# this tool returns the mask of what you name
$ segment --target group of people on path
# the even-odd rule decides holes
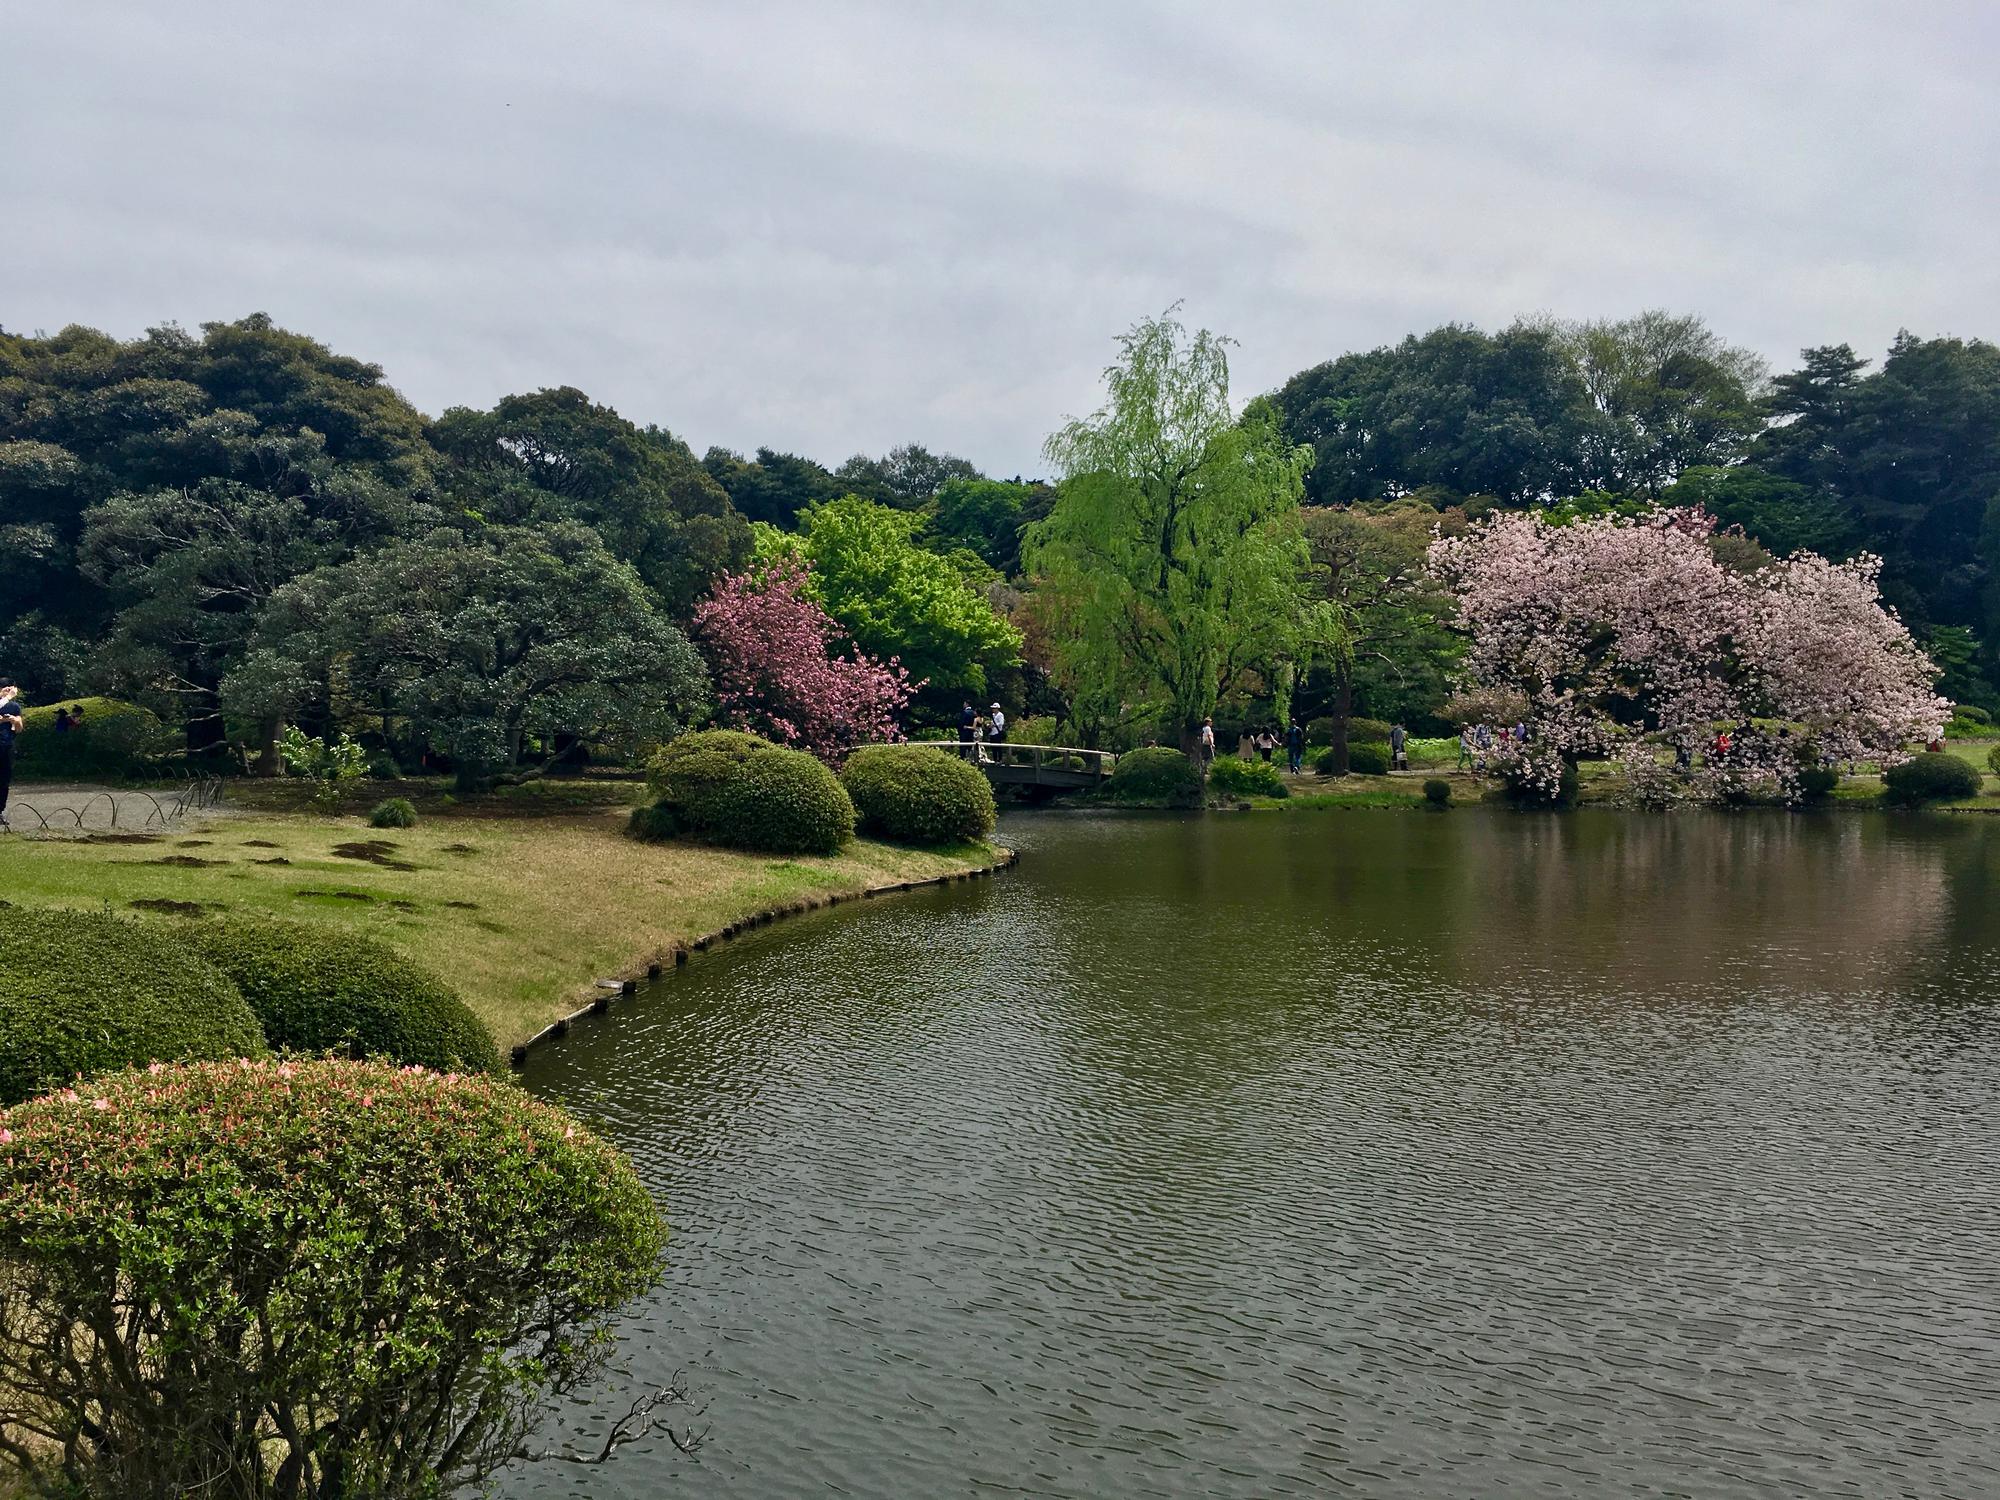
[[[959,717],[958,738],[963,745],[968,746],[967,757],[976,761],[984,758],[984,745],[1006,742],[1007,718],[999,701],[992,702],[985,714],[980,714],[970,700],[965,700]]]
[[[1462,770],[1469,765],[1476,773],[1483,773],[1487,768],[1487,762],[1497,751],[1504,755],[1518,745],[1528,743],[1529,731],[1525,722],[1500,726],[1497,732],[1489,724],[1468,725],[1461,729],[1456,767]]]
[[[1244,732],[1239,739],[1237,754],[1244,760],[1260,759],[1269,764],[1281,743],[1285,750],[1288,770],[1295,775],[1301,773],[1306,742],[1304,725],[1295,718],[1285,728],[1282,738],[1269,727]],[[1216,757],[1216,743],[1212,717],[1204,720],[1197,739],[1197,753],[1205,773]],[[1389,738],[1392,770],[1408,770],[1407,732],[1400,723],[1391,728]]]

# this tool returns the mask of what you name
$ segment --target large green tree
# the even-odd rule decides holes
[[[688,639],[665,617],[633,568],[612,556],[590,528],[570,522],[539,528],[492,528],[469,535],[445,530],[308,574],[280,589],[265,612],[252,653],[225,685],[225,700],[249,717],[296,714],[338,671],[360,701],[383,706],[405,721],[413,741],[448,754],[467,785],[520,762],[528,736],[552,745],[558,736],[632,741],[669,738],[699,717],[707,698],[706,672]]]
[[[993,573],[970,552],[934,553],[919,543],[924,517],[850,495],[812,507],[801,516],[801,530],[794,539],[767,535],[772,545],[797,552],[811,567],[810,590],[858,648],[878,661],[893,658],[925,685],[920,702],[938,712],[952,694],[985,692],[989,672],[1018,660],[1020,633],[996,614],[985,593]]]
[[[760,447],[751,461],[726,448],[711,447],[702,459],[703,469],[724,489],[739,512],[750,521],[790,528],[796,523],[798,513],[810,505],[839,497],[846,490],[826,468],[809,458]]]
[[[1059,480],[1054,508],[1029,534],[1023,558],[1067,627],[1053,642],[1059,678],[1071,696],[1157,715],[1188,748],[1220,696],[1254,673],[1270,674],[1335,637],[1332,612],[1310,606],[1299,503],[1309,450],[1286,441],[1270,402],[1254,402],[1239,422],[1230,405],[1226,340],[1203,330],[1192,335],[1170,314],[1140,323],[1120,339],[1121,358],[1105,371],[1109,399],[1100,411],[1059,428],[1044,451]]]
[[[674,612],[686,614],[717,574],[741,566],[749,551],[749,530],[722,488],[697,462],[685,444],[660,428],[641,428],[572,387],[508,396],[488,412],[452,408],[432,428],[436,445],[449,461],[444,483],[454,502],[488,521],[510,525],[541,525],[575,520],[595,529],[613,554],[631,564]]]

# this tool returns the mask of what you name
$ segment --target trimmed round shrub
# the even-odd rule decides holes
[[[1987,763],[1990,771],[2000,776],[2000,745],[1996,745],[1987,752]]]
[[[1202,773],[1186,755],[1170,747],[1154,746],[1137,749],[1120,756],[1106,782],[1104,794],[1108,800],[1128,806],[1190,807],[1200,805],[1203,793]]]
[[[80,1496],[287,1494],[282,1476],[338,1476],[342,1495],[406,1495],[476,1491],[545,1415],[604,1369],[611,1313],[656,1283],[665,1235],[661,1216],[628,1160],[564,1113],[506,1082],[349,1061],[267,1060],[129,1071],[7,1111],[0,1139],[0,1262],[7,1266],[8,1329],[0,1369],[18,1408],[47,1414],[50,1440],[14,1448],[32,1492]],[[102,1326],[113,1286],[124,1340],[76,1335]]]
[[[1435,807],[1443,808],[1450,804],[1452,796],[1452,789],[1449,782],[1440,778],[1428,778],[1423,784],[1422,790],[1426,802]]]
[[[1381,742],[1387,743],[1391,725],[1383,721],[1360,717],[1350,717],[1347,722],[1347,738],[1350,744]],[[1329,716],[1311,719],[1306,726],[1306,744],[1316,747],[1331,745],[1337,720]]]
[[[429,972],[375,939],[288,921],[221,919],[191,923],[184,929],[191,944],[236,985],[274,1048],[310,1054],[335,1053],[457,1071],[494,1071],[500,1064],[491,1036],[454,991]]]
[[[416,826],[418,820],[416,811],[412,803],[406,798],[390,798],[377,805],[371,812],[368,820],[371,826],[377,828],[408,828]]]
[[[86,777],[119,777],[143,771],[149,763],[175,749],[175,736],[148,710],[113,698],[69,698],[25,710],[25,729],[17,738],[15,773],[18,778],[62,780]],[[54,728],[57,710],[80,706],[84,710],[79,727],[59,734]]]
[[[1954,717],[1982,726],[1990,726],[1995,722],[1991,712],[1981,706],[1970,704],[1957,704],[1953,711]]]
[[[678,837],[681,831],[679,819],[671,808],[659,803],[651,803],[634,808],[628,818],[627,835],[643,842],[663,842]]]
[[[264,1054],[267,1044],[257,1019],[234,984],[172,929],[101,913],[0,908],[0,1103],[13,1103],[70,1083],[76,1078],[157,1060],[226,1059]]]
[[[1225,757],[1217,760],[1209,770],[1209,786],[1227,795],[1247,796],[1283,797],[1290,795],[1275,765],[1261,761],[1247,761],[1237,757]]]
[[[1970,764],[1947,752],[1924,752],[1884,772],[1882,800],[1893,805],[1911,807],[1931,802],[1955,800],[1978,795],[1982,785],[1980,774]]]
[[[1804,802],[1820,802],[1830,797],[1838,785],[1841,776],[1834,767],[1815,764],[1801,767],[1797,775],[1797,799]]]
[[[959,755],[918,745],[879,745],[857,749],[849,758],[839,777],[857,812],[862,831],[893,841],[914,844],[943,844],[983,838],[995,826],[996,812],[992,789],[985,776]]]
[[[685,735],[658,751],[649,766],[649,782],[657,802],[674,816],[682,834],[729,847],[785,854],[833,854],[854,834],[855,807],[837,778],[816,758],[740,731],[712,730]]]
[[[1349,769],[1356,775],[1387,775],[1390,769],[1389,751],[1385,743],[1368,742],[1349,745]]]

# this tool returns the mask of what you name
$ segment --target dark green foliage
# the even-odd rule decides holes
[[[0,1379],[10,1394],[8,1453],[32,1493],[81,1500],[150,1500],[195,1495],[254,1500],[419,1497],[478,1492],[560,1402],[604,1369],[609,1314],[656,1282],[665,1233],[660,1214],[628,1161],[565,1114],[506,1082],[349,1061],[187,1064],[97,1079],[78,1104],[46,1099],[10,1111],[0,1154]]]
[[[128,776],[142,772],[175,748],[174,737],[153,714],[142,708],[110,698],[83,698],[29,708],[25,714],[26,727],[16,741],[15,775],[22,779],[70,780]],[[58,707],[83,707],[82,727],[58,735],[53,727]]]
[[[1387,775],[1390,768],[1389,752],[1385,743],[1371,741],[1363,743],[1357,743],[1349,745],[1348,766],[1352,773],[1362,775]]]
[[[680,820],[673,809],[660,803],[649,803],[633,809],[628,820],[627,835],[642,842],[663,842],[678,837],[682,831]]]
[[[1912,807],[1931,802],[1956,800],[1978,795],[1982,784],[1980,775],[1974,767],[1949,752],[1925,752],[1889,769],[1883,775],[1883,801],[1892,805]]]
[[[418,820],[414,805],[406,798],[390,798],[377,805],[370,813],[369,824],[376,828],[408,828],[416,826]]]
[[[230,979],[201,957],[179,928],[166,929],[102,913],[0,908],[0,1103],[11,1104],[84,1076],[157,1060],[223,1059],[262,1054],[267,1049],[258,1020]]]
[[[1359,716],[1348,719],[1348,738],[1351,745],[1379,743],[1386,744],[1389,738],[1391,726],[1383,721]]]
[[[188,924],[187,942],[237,986],[273,1047],[303,1053],[377,1057],[444,1070],[493,1071],[499,1064],[492,1038],[455,992],[435,976],[376,940],[303,924],[269,920],[226,919]]]
[[[1840,781],[1839,772],[1830,766],[1812,765],[1800,768],[1797,778],[1797,799],[1803,802],[1821,802],[1830,797]]]
[[[853,835],[855,806],[833,773],[811,756],[739,731],[712,730],[681,736],[657,753],[649,766],[649,781],[657,802],[671,812],[687,835],[724,846],[779,853],[833,854]]]
[[[1972,704],[1960,703],[1954,710],[1954,716],[1980,726],[1991,726],[1994,722],[1994,715],[1986,709]]]
[[[1425,779],[1422,789],[1426,802],[1433,806],[1441,808],[1448,806],[1452,796],[1452,789],[1449,782],[1440,778]]]
[[[1199,805],[1203,791],[1202,773],[1181,751],[1155,745],[1134,750],[1120,756],[1105,786],[1106,799],[1127,806],[1189,807]]]
[[[992,789],[985,776],[959,755],[918,745],[882,745],[859,748],[849,758],[839,777],[857,811],[862,831],[899,843],[944,844],[983,838],[994,826],[996,814]]]
[[[1987,756],[1987,763],[1990,770],[1997,775],[2000,775],[2000,745],[1996,745],[1989,749]]]
[[[1575,762],[1564,761],[1557,788],[1553,796],[1542,786],[1527,781],[1509,780],[1499,790],[1502,799],[1517,806],[1529,808],[1567,807],[1575,805],[1580,791],[1580,773]]]
[[[1226,795],[1245,796],[1286,797],[1289,793],[1275,765],[1260,760],[1250,761],[1233,756],[1219,758],[1209,771],[1209,785],[1212,790]]]

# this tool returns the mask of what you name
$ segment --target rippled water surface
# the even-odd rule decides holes
[[[666,1200],[675,1235],[667,1279],[628,1327],[636,1378],[686,1373],[707,1402],[708,1441],[695,1457],[628,1453],[602,1471],[522,1473],[507,1492],[725,1496],[1996,1496],[2000,1476],[2000,819],[1579,814],[1551,819],[1468,810],[1182,817],[1010,816],[1002,830],[1024,859],[999,879],[844,908],[754,932],[532,1061],[530,1085],[602,1122]]]

